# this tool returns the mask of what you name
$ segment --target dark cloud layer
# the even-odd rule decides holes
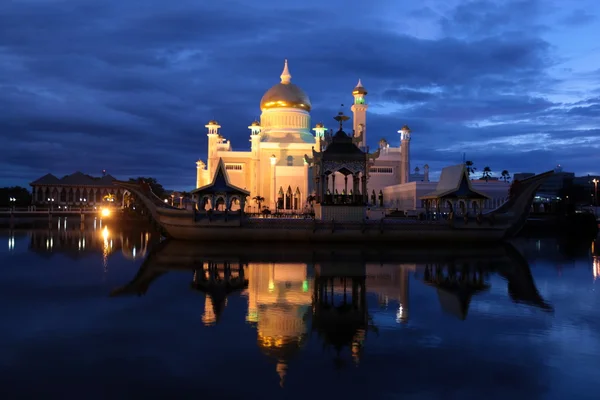
[[[598,59],[584,57],[593,48],[579,44],[573,53],[565,43],[584,43],[579,37],[600,28],[597,17],[600,7],[591,1],[572,9],[557,1],[430,1],[413,7],[389,0],[370,4],[358,1],[306,1],[301,5],[267,1],[257,4],[238,1],[200,2],[190,0],[133,2],[72,0],[31,0],[3,3],[0,8],[0,129],[4,144],[0,150],[1,184],[24,184],[50,171],[60,176],[78,170],[94,174],[105,168],[118,177],[153,174],[170,187],[190,188],[195,181],[195,160],[206,157],[205,122],[215,117],[223,124],[223,134],[241,151],[247,147],[248,124],[260,114],[258,104],[263,93],[278,80],[284,57],[289,59],[294,82],[305,88],[313,103],[313,121],[329,122],[342,103],[348,105],[352,88],[360,77],[370,93],[369,140],[373,146],[383,136],[396,145],[398,128],[406,123],[413,129],[413,166],[427,162],[435,169],[461,160],[463,151],[477,164],[489,163],[493,170],[540,171],[559,163],[578,174],[600,172],[597,154],[600,118]]]

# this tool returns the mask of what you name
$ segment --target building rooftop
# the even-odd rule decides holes
[[[94,177],[83,173],[79,171],[72,174],[67,175],[60,179],[49,173],[30,183],[31,186],[49,185],[64,186],[85,186],[108,187],[113,186],[113,181],[117,179],[109,174],[101,177]]]

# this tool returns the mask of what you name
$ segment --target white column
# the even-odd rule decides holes
[[[276,163],[277,159],[275,155],[270,156],[271,168],[271,187],[272,185],[271,196],[272,196],[271,203],[272,211],[274,212],[276,208],[277,197],[276,178]]]
[[[304,165],[304,182],[303,187],[301,191],[301,197],[299,201],[299,207],[302,211],[304,209],[304,205],[306,204],[308,196],[309,180],[309,167],[308,162],[307,164],[305,160]]]

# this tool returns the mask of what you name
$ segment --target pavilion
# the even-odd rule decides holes
[[[78,171],[62,178],[58,178],[54,175],[49,173],[30,183],[32,190],[32,205],[39,205],[74,206],[80,207],[85,206],[94,206],[103,204],[107,201],[112,202],[122,202],[126,190],[118,187],[112,182],[117,179],[109,174],[105,174],[101,177],[94,177]]]
[[[424,201],[427,215],[434,206],[437,214],[439,214],[442,205],[449,206],[451,213],[456,213],[457,205],[460,209],[463,216],[467,216],[469,208],[472,208],[477,214],[481,213],[482,206],[485,201],[491,199],[488,195],[473,189],[465,164],[459,164],[453,166],[445,167],[443,170],[435,191],[428,193],[420,198]]]
[[[197,202],[199,211],[235,211],[244,210],[246,199],[250,194],[249,191],[240,188],[230,183],[223,160],[220,159],[213,177],[212,183],[196,189],[191,192],[193,199]]]

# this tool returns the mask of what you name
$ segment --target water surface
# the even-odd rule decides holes
[[[428,249],[321,246],[251,246],[236,244],[204,245],[164,242],[153,232],[135,228],[53,226],[49,229],[0,233],[0,316],[4,326],[0,334],[0,396],[7,399],[44,397],[97,399],[146,398],[301,399],[310,398],[427,399],[474,398],[597,399],[600,365],[600,260],[588,243],[566,243],[551,239],[521,239],[512,246],[443,249],[430,244]]]

